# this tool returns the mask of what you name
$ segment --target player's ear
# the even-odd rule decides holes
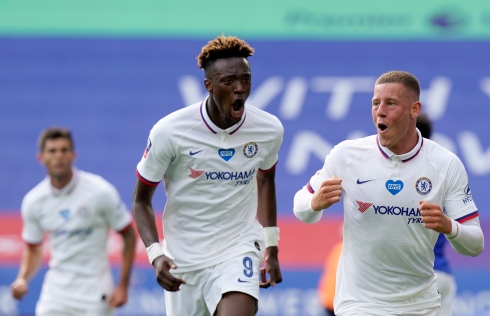
[[[205,78],[204,81],[204,85],[206,89],[208,92],[212,92],[212,84],[211,80],[210,80],[207,78]]]
[[[37,160],[38,160],[41,165],[44,165],[44,162],[43,157],[41,152],[37,152],[36,155]]]
[[[415,118],[420,114],[422,106],[420,101],[415,101],[417,102],[413,102],[410,107],[410,113],[413,118]]]

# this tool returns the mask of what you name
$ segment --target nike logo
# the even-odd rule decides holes
[[[243,280],[239,278],[238,277],[238,282],[245,283],[243,282],[248,283],[252,282],[248,280]]]
[[[361,184],[372,181],[373,180],[375,179],[365,180],[367,181],[360,181],[358,178],[357,180],[357,184]]]
[[[190,151],[189,154],[191,156],[193,156],[203,151],[205,149],[198,151],[194,152]]]

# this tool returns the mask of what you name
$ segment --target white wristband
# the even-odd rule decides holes
[[[158,256],[164,255],[163,250],[162,252],[161,246],[158,242],[152,244],[148,247],[146,249],[150,264],[152,264],[155,258],[160,257]]]
[[[265,247],[267,248],[273,246],[278,246],[279,234],[279,227],[264,227],[265,241]]]

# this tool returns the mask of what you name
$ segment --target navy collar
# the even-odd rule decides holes
[[[218,132],[225,131],[229,134],[231,135],[235,133],[243,124],[246,118],[246,110],[247,108],[245,104],[244,107],[244,112],[239,122],[224,130],[216,126],[211,120],[207,112],[206,105],[209,96],[201,103],[200,107],[200,111],[201,117],[203,121],[207,127],[213,134],[217,134]]]
[[[387,148],[382,146],[379,141],[379,137],[377,135],[376,137],[376,141],[379,149],[382,155],[387,159],[389,159],[395,156],[399,157],[402,162],[406,162],[411,160],[411,159],[415,158],[420,151],[423,145],[423,138],[421,135],[420,130],[416,129],[418,136],[418,141],[417,143],[413,149],[407,153],[399,155],[394,154],[394,153]]]

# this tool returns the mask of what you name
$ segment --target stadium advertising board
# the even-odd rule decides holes
[[[416,0],[392,3],[381,0],[373,0],[368,2],[361,0],[342,1],[304,0],[300,2],[293,0],[271,1],[249,0],[245,8],[241,2],[220,0],[205,2],[192,0],[174,1],[146,1],[88,0],[82,1],[46,0],[41,2],[34,0],[3,0],[0,4],[0,35],[14,36],[133,37],[208,38],[222,32],[258,39],[370,40],[375,39],[396,40],[419,39],[440,41],[449,40],[484,40],[490,38],[490,5],[487,1],[471,0],[466,1],[456,0]],[[218,16],[221,18],[205,19],[210,16]]]

